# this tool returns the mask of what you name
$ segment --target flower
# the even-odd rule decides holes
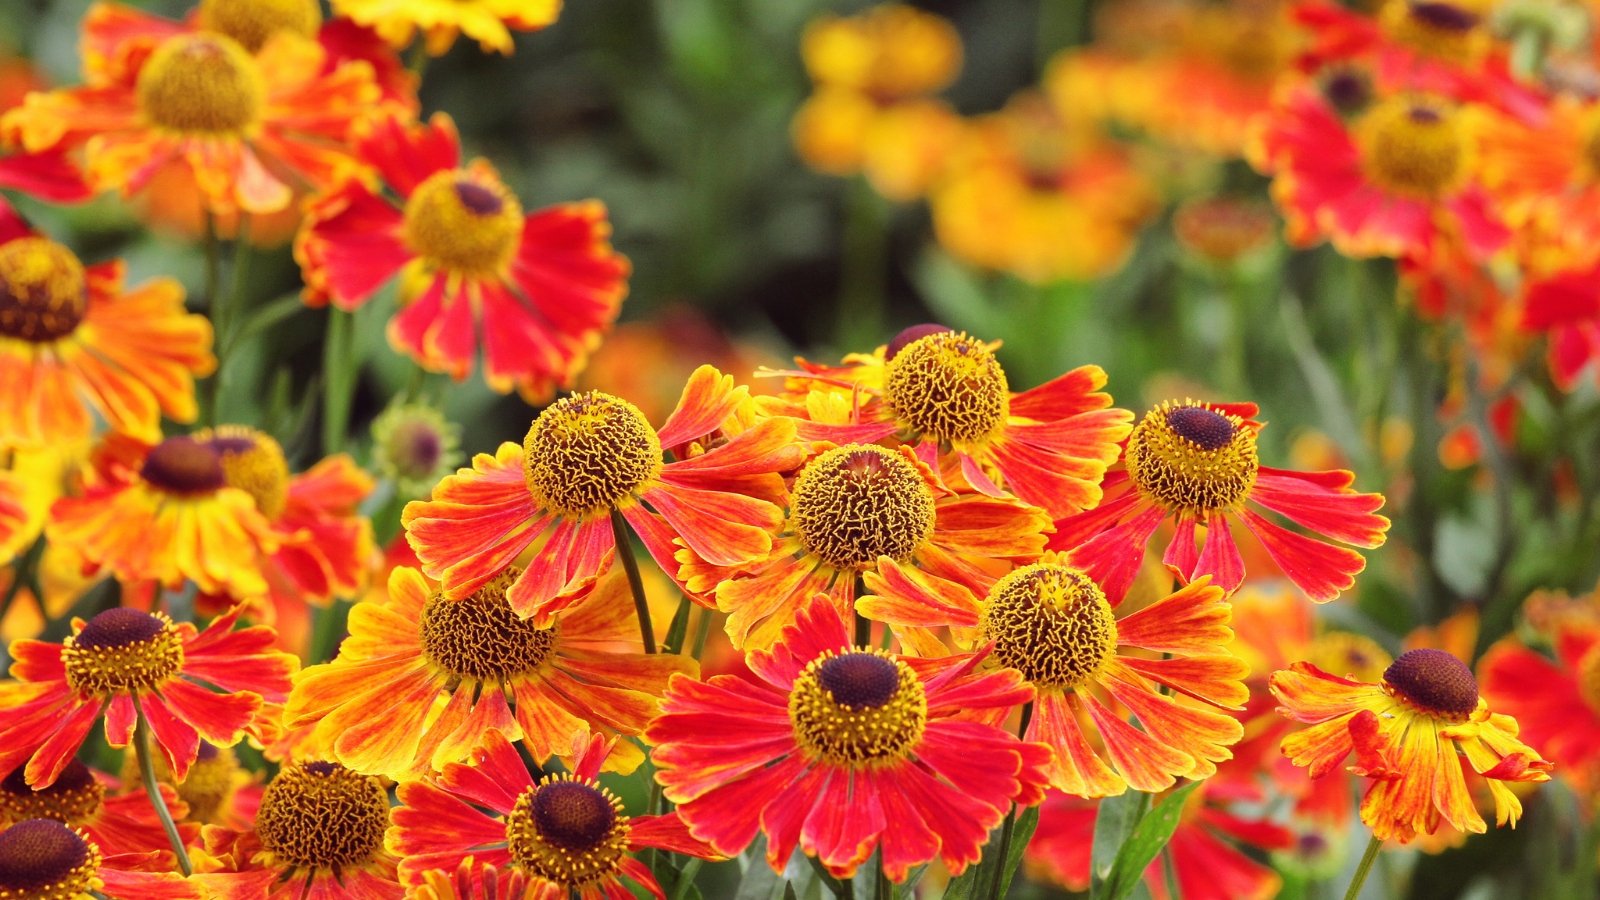
[[[469,896],[552,897],[572,895],[586,900],[631,897],[625,878],[659,898],[664,896],[650,868],[629,853],[652,848],[714,860],[718,854],[690,835],[677,814],[628,816],[620,799],[596,780],[604,761],[616,742],[597,735],[574,740],[572,771],[535,779],[502,733],[491,729],[472,764],[450,763],[434,779],[401,782],[388,846],[401,860],[401,879],[409,886],[421,886],[430,872],[460,872],[462,879],[479,888]]]
[[[1600,260],[1591,265],[1530,280],[1524,287],[1521,327],[1527,331],[1545,333],[1548,337],[1546,356],[1552,379],[1561,390],[1570,391],[1576,388],[1580,378],[1600,356],[1600,290],[1595,289],[1596,278],[1600,276]]]
[[[370,65],[359,60],[328,70],[326,51],[312,39],[281,29],[254,52],[224,32],[192,29],[113,4],[100,4],[84,19],[84,86],[30,94],[22,106],[6,113],[0,124],[7,138],[30,152],[83,148],[88,182],[97,190],[119,189],[125,197],[140,193],[154,176],[172,163],[190,169],[206,209],[218,214],[275,212],[289,206],[298,188],[335,183],[360,169],[346,148],[352,126],[375,106],[381,96]],[[248,40],[253,32],[235,31]]]
[[[398,492],[405,497],[425,496],[435,483],[449,475],[460,462],[459,443],[460,427],[446,419],[440,411],[423,404],[400,403],[391,405],[372,423],[373,463],[382,476],[393,481]]]
[[[1251,163],[1273,179],[1271,191],[1287,222],[1288,240],[1306,247],[1326,239],[1343,255],[1354,257],[1428,257],[1458,248],[1477,260],[1487,259],[1511,237],[1474,171],[1474,111],[1445,96],[1422,94],[1385,95],[1355,112],[1349,124],[1341,117],[1342,75],[1337,74],[1321,85],[1303,83],[1287,86],[1251,150]]]
[[[505,590],[521,573],[513,566],[462,600],[449,601],[430,589],[416,568],[399,567],[390,576],[387,600],[359,602],[350,612],[350,632],[334,662],[302,670],[285,712],[288,728],[314,724],[313,740],[323,741],[343,764],[361,772],[415,779],[450,762],[464,761],[482,744],[484,729],[497,729],[523,744],[540,763],[571,748],[574,734],[638,734],[659,709],[658,697],[672,674],[697,672],[693,659],[675,654],[643,654],[620,565],[589,595],[542,628],[516,615]],[[642,753],[630,743],[621,744],[613,762],[629,771],[642,760]]]
[[[1556,657],[1552,660],[1511,636],[1493,645],[1478,664],[1484,698],[1516,719],[1521,728],[1520,736],[1539,747],[1583,797],[1591,797],[1600,785],[1600,758],[1592,752],[1600,735],[1600,631],[1588,626],[1557,629],[1552,642]]]
[[[1341,470],[1305,473],[1260,466],[1255,440],[1263,424],[1253,420],[1255,404],[1217,404],[1187,400],[1163,402],[1148,412],[1130,434],[1123,453],[1123,470],[1109,473],[1104,483],[1107,499],[1096,508],[1057,522],[1050,547],[1062,550],[1100,585],[1114,602],[1119,602],[1136,572],[1150,538],[1162,521],[1171,518],[1176,528],[1162,560],[1186,582],[1207,574],[1225,591],[1235,590],[1244,580],[1244,562],[1230,532],[1230,519],[1243,522],[1289,579],[1314,601],[1325,602],[1351,587],[1366,563],[1359,553],[1290,531],[1246,507],[1251,501],[1327,538],[1369,549],[1383,544],[1390,520],[1374,513],[1384,502],[1383,496],[1352,491],[1353,473]],[[1196,555],[1196,525],[1205,526],[1204,545]]]
[[[501,393],[516,388],[532,403],[546,402],[557,388],[567,388],[618,313],[625,292],[630,263],[610,247],[605,206],[592,200],[549,207],[527,214],[486,159],[461,166],[459,138],[453,121],[443,113],[415,126],[399,115],[386,115],[356,141],[357,152],[373,165],[402,202],[397,205],[360,181],[349,181],[309,201],[306,221],[295,241],[295,255],[303,270],[306,302],[317,305],[330,301],[347,311],[366,304],[381,287],[400,274],[402,308],[389,325],[390,342],[427,369],[464,379],[473,367],[481,331],[487,383]]]
[[[107,854],[157,854],[157,868],[171,869],[176,861],[163,825],[148,795],[141,791],[108,796],[113,780],[72,759],[52,785],[36,790],[26,782],[25,767],[20,766],[0,781],[0,827],[6,827],[28,819],[54,819],[81,831],[84,836]],[[162,801],[176,818],[181,819],[188,810],[173,789],[162,786]],[[186,824],[179,827],[181,838],[188,844],[198,836],[198,826]]]
[[[1192,900],[1266,900],[1277,896],[1283,882],[1276,872],[1247,855],[1238,846],[1280,851],[1294,843],[1290,831],[1265,819],[1249,818],[1231,812],[1201,788],[1186,803],[1164,852],[1170,855],[1172,871],[1178,883],[1178,896]],[[1042,805],[1038,826],[1023,858],[1030,868],[1072,891],[1087,891],[1091,882],[1091,854],[1098,802],[1052,791]],[[1170,898],[1164,861],[1157,859],[1148,864],[1143,875],[1144,883],[1156,900]]]
[[[849,877],[876,849],[887,877],[903,882],[910,868],[938,857],[954,876],[978,860],[988,835],[1014,802],[1027,807],[1041,801],[1047,748],[1022,741],[977,717],[996,716],[1032,698],[1032,691],[1014,671],[975,672],[982,654],[930,659],[905,658],[851,644],[845,623],[833,603],[819,596],[801,610],[770,651],[750,653],[746,659],[756,679],[717,675],[704,683],[677,677],[670,683],[661,716],[647,729],[657,780],[694,835],[727,857],[737,855],[763,830],[767,835],[766,861],[780,873],[797,845],[839,877]]]
[[[844,176],[855,172],[876,155],[891,151],[892,144],[907,136],[927,140],[923,134],[907,134],[902,126],[880,127],[899,111],[913,109],[921,122],[939,129],[955,116],[946,107],[924,99],[953,81],[961,65],[962,50],[959,36],[947,19],[898,3],[876,6],[850,18],[828,14],[808,24],[802,37],[801,56],[816,89],[795,114],[791,130],[798,154],[809,166],[826,173]],[[876,170],[889,176],[886,183],[901,187],[901,180],[926,181],[912,173],[922,165],[881,165]]]
[[[12,681],[0,682],[0,770],[9,771],[26,759],[26,782],[39,789],[51,785],[63,773],[97,719],[104,713],[106,741],[113,747],[124,747],[132,740],[137,717],[145,719],[172,772],[181,780],[196,759],[201,738],[218,745],[231,745],[252,729],[264,701],[281,701],[287,694],[296,659],[270,649],[275,637],[270,628],[255,626],[234,631],[240,607],[217,619],[199,633],[191,623],[174,623],[163,614],[114,607],[88,620],[73,619],[72,634],[59,644],[26,639],[10,645]]]
[[[1377,684],[1335,677],[1303,661],[1273,675],[1270,688],[1281,703],[1280,713],[1312,726],[1290,735],[1282,742],[1284,755],[1318,779],[1355,751],[1356,762],[1349,771],[1375,779],[1361,802],[1360,815],[1377,839],[1405,841],[1437,831],[1443,820],[1459,831],[1481,833],[1487,829],[1468,792],[1463,771],[1467,766],[1488,780],[1498,824],[1515,826],[1522,804],[1504,782],[1548,782],[1551,765],[1518,739],[1518,723],[1509,715],[1490,713],[1469,668],[1445,651],[1421,648],[1407,651],[1394,661]]]
[[[0,188],[15,190],[55,203],[67,204],[87,201],[93,193],[85,182],[83,173],[75,161],[62,149],[54,149],[38,153],[12,153],[0,157]]]
[[[1066,564],[1060,554],[1046,553],[1036,562],[986,582],[978,593],[956,584],[938,584],[915,571],[887,561],[863,578],[874,595],[857,602],[859,614],[894,625],[896,633],[949,626],[974,647],[993,647],[987,663],[1016,671],[1038,694],[1024,738],[1049,745],[1054,754],[1046,770],[1051,787],[1079,796],[1097,797],[1121,794],[1129,787],[1148,793],[1166,789],[1179,777],[1208,778],[1243,732],[1239,722],[1222,710],[1240,709],[1249,695],[1242,682],[1248,671],[1243,662],[1228,653],[1230,612],[1222,591],[1202,578],[1140,610],[1117,619],[1103,591],[1087,574]],[[1124,722],[1123,709],[1133,714],[1141,727],[1137,729]],[[1139,650],[1165,654],[1171,658],[1147,659]],[[1098,733],[1102,750],[1095,750],[1091,734]],[[1167,695],[1166,688],[1188,699]]]
[[[408,46],[419,31],[423,35],[427,52],[432,56],[440,56],[447,52],[461,33],[477,40],[482,50],[510,55],[514,47],[510,30],[537,31],[553,23],[561,11],[563,0],[331,0],[334,13],[375,29],[381,37],[396,47]]]
[[[202,741],[196,759],[183,780],[175,780],[164,761],[158,756],[151,761],[157,782],[174,788],[177,797],[188,810],[182,821],[204,824],[218,824],[241,830],[253,823],[262,792],[259,776],[241,767],[234,750]],[[125,788],[137,784],[140,776],[136,754],[126,751],[121,774]],[[140,794],[140,801],[148,806],[148,800]]]
[[[1107,376],[1099,366],[1082,366],[1028,391],[1012,394],[1005,371],[994,352],[999,346],[938,325],[926,324],[906,328],[872,354],[847,356],[840,367],[822,367],[800,360],[801,371],[790,371],[789,401],[780,410],[801,419],[802,435],[816,439],[870,443],[894,436],[915,449],[919,458],[933,467],[943,453],[952,454],[964,485],[990,497],[1015,496],[1059,518],[1096,506],[1101,498],[1099,485],[1131,425],[1131,413],[1111,407],[1112,397],[1102,391]],[[818,402],[846,390],[848,404]]]
[[[83,831],[52,818],[36,818],[19,821],[0,832],[0,897],[84,900],[107,895],[123,900],[198,900],[204,895],[199,885],[173,872],[142,870],[152,862],[153,853],[106,853]]]
[[[1009,561],[1032,559],[1043,549],[1049,519],[1042,511],[1020,503],[971,494],[955,494],[937,484],[932,471],[906,447],[889,449],[873,444],[847,444],[816,454],[798,473],[790,490],[785,524],[775,537],[771,553],[761,562],[730,569],[686,563],[678,572],[690,590],[714,589],[718,607],[729,614],[724,627],[735,648],[760,649],[771,645],[796,613],[821,591],[845,614],[851,609],[858,593],[857,578],[896,561],[917,567],[939,582],[963,583],[981,577],[985,567],[1007,566]],[[915,641],[920,635],[901,634],[902,641]]]
[[[531,559],[505,592],[514,611],[539,625],[586,593],[609,566],[615,550],[612,516],[624,518],[665,573],[678,575],[677,539],[693,554],[715,565],[740,566],[766,555],[783,512],[772,502],[783,494],[781,473],[796,467],[801,452],[789,419],[771,418],[723,442],[697,444],[722,426],[748,398],[748,391],[708,365],[693,372],[676,408],[659,430],[653,429],[630,402],[597,390],[569,396],[549,405],[533,422],[521,446],[504,442],[495,455],[478,454],[472,465],[439,483],[429,500],[407,504],[401,519],[426,575],[441,580],[447,600],[471,596],[542,538]],[[685,449],[671,463],[663,460],[663,448]],[[688,444],[711,448],[689,453]]]
[[[1010,273],[1033,283],[1094,280],[1113,273],[1129,259],[1139,228],[1158,207],[1151,184],[1132,165],[1126,149],[1059,111],[1036,94],[1026,93],[1012,99],[1002,111],[975,120],[952,155],[945,177],[930,193],[929,200],[936,238],[945,250],[966,263]]]
[[[271,606],[262,617],[274,625],[285,648],[306,647],[310,629],[307,603],[326,604],[332,597],[354,595],[364,586],[369,559],[374,551],[371,523],[359,512],[359,504],[373,491],[373,481],[348,455],[339,454],[323,459],[306,472],[292,475],[280,444],[268,434],[244,426],[224,425],[194,433],[193,437],[218,455],[225,486],[246,492],[272,531],[272,548],[260,564]]]
[[[217,861],[206,880],[220,896],[234,900],[250,898],[294,898],[298,900],[329,900],[351,896],[383,900],[404,896],[396,875],[397,860],[384,849],[384,836],[391,819],[388,794],[380,778],[358,774],[335,762],[312,760],[285,765],[262,793],[253,828],[241,832],[210,824],[203,829],[207,855]]]
[[[172,278],[160,278],[125,290],[123,263],[112,261],[85,267],[70,249],[32,231],[7,205],[0,212],[0,383],[12,386],[0,401],[0,444],[37,446],[81,442],[89,437],[97,416],[112,429],[146,440],[159,440],[161,415],[187,422],[196,417],[194,378],[213,372],[212,328],[204,317],[185,312],[183,288]]]
[[[278,549],[278,540],[251,493],[228,484],[228,473],[219,450],[208,441],[189,436],[170,437],[152,447],[117,435],[106,440],[101,457],[81,495],[56,500],[45,532],[51,541],[71,545],[82,553],[88,566],[107,569],[126,583],[154,580],[174,589],[190,579],[204,592],[242,598],[264,596],[269,588],[261,569],[267,557]]]

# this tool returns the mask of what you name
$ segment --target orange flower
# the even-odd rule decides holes
[[[1129,787],[1150,793],[1172,787],[1177,777],[1208,778],[1244,731],[1225,710],[1240,708],[1249,695],[1242,682],[1249,670],[1226,650],[1233,637],[1223,592],[1203,578],[1137,612],[1117,618],[1099,585],[1049,552],[1039,562],[986,581],[977,592],[953,583],[940,584],[887,560],[863,577],[872,594],[856,604],[861,615],[893,625],[897,633],[950,626],[959,643],[993,647],[989,662],[1018,671],[1037,690],[1035,709],[1024,738],[1048,744],[1055,753],[1047,772],[1051,786],[1074,795],[1096,797],[1121,794]],[[1123,709],[1135,715],[1139,730],[1124,722]],[[1171,658],[1151,659],[1135,651],[1163,652]],[[1090,742],[1096,732],[1105,749],[1097,752]],[[1167,696],[1163,686],[1185,698]]]
[[[50,818],[34,818],[20,821],[0,832],[0,896],[81,900],[98,896],[111,896],[123,900],[199,900],[204,894],[199,884],[171,871],[147,871],[158,863],[154,853],[106,853],[82,830]]]
[[[37,790],[26,782],[25,766],[18,766],[0,784],[0,829],[31,818],[54,819],[83,832],[84,836],[107,854],[154,854],[157,860],[148,868],[171,870],[177,863],[164,828],[149,797],[142,791],[110,796],[115,780],[72,759],[52,785]],[[182,820],[188,810],[176,791],[162,784],[162,800],[175,818]],[[198,838],[199,826],[185,823],[178,830],[186,844]]]
[[[466,761],[482,745],[485,729],[497,729],[522,742],[540,763],[571,748],[575,735],[639,733],[658,710],[657,699],[671,674],[697,672],[693,659],[671,654],[643,654],[620,565],[590,595],[558,616],[549,627],[539,627],[513,613],[505,588],[521,574],[514,566],[464,599],[451,602],[430,589],[416,569],[401,567],[390,576],[386,601],[363,600],[351,611],[349,632],[335,661],[303,670],[286,710],[288,728],[315,725],[312,739],[330,747],[339,760],[356,771],[415,779],[447,763]],[[630,772],[644,757],[632,743],[621,743],[613,763]]]
[[[61,645],[33,640],[16,641],[11,648],[13,681],[0,683],[0,770],[8,771],[26,759],[26,781],[37,788],[53,784],[65,769],[95,723],[104,712],[106,742],[117,748],[130,744],[138,717],[146,719],[171,771],[181,780],[195,761],[201,739],[228,747],[255,729],[263,700],[280,701],[286,696],[297,660],[269,649],[275,639],[270,628],[258,626],[233,631],[242,608],[237,607],[199,632],[190,623],[175,624],[164,616],[121,607],[102,612],[87,622],[74,618],[72,634]]]
[[[34,94],[0,120],[5,136],[30,152],[83,147],[88,180],[98,190],[118,188],[125,197],[140,193],[161,168],[175,162],[191,170],[206,209],[218,214],[274,212],[288,207],[297,189],[331,184],[360,169],[346,148],[352,126],[378,103],[380,96],[371,65],[356,61],[328,71],[327,53],[317,42],[282,29],[253,53],[227,33],[189,30],[174,23],[102,3],[85,20],[85,86]]]
[[[398,900],[405,894],[398,881],[396,858],[384,849],[384,835],[390,824],[390,805],[382,779],[353,772],[338,763],[316,760],[285,765],[263,791],[253,827],[240,831],[213,825],[203,827],[205,875],[198,876],[219,900],[332,900],[357,896],[366,900]]]
[[[509,55],[513,49],[511,30],[537,31],[553,23],[561,11],[563,0],[331,0],[334,13],[375,29],[379,35],[396,47],[405,47],[419,31],[425,39],[427,52],[434,57],[446,53],[461,34],[477,40],[482,50]]]
[[[772,552],[761,562],[731,567],[685,564],[679,573],[691,591],[714,591],[719,608],[730,614],[724,628],[736,648],[761,649],[770,645],[817,593],[827,594],[841,614],[848,615],[856,601],[858,578],[896,561],[916,567],[941,584],[970,583],[982,577],[984,568],[1007,567],[1010,561],[1034,559],[1043,547],[1049,519],[1038,509],[1013,501],[952,493],[938,484],[931,470],[907,448],[888,449],[874,444],[848,444],[818,453],[798,473],[790,490],[785,524],[773,540]],[[900,634],[901,641],[919,641],[924,634]]]
[[[1271,687],[1283,714],[1311,726],[1284,739],[1282,752],[1316,779],[1329,773],[1354,751],[1353,773],[1374,779],[1360,806],[1361,817],[1378,839],[1406,842],[1437,831],[1444,821],[1461,832],[1482,833],[1487,829],[1468,792],[1463,770],[1467,767],[1487,780],[1499,825],[1516,825],[1522,804],[1504,782],[1548,782],[1551,765],[1518,739],[1518,722],[1508,715],[1490,713],[1470,670],[1454,656],[1436,649],[1413,649],[1397,658],[1377,684],[1335,677],[1304,661],[1272,675]]]
[[[223,457],[211,443],[188,436],[170,437],[153,447],[115,435],[109,439],[82,495],[56,501],[46,532],[51,541],[69,544],[81,552],[88,566],[108,569],[125,583],[153,580],[173,589],[190,579],[204,592],[243,598],[264,596],[269,588],[262,567],[280,543],[251,493],[230,485]]]
[[[620,900],[635,897],[623,880],[631,881],[658,898],[665,897],[650,868],[631,854],[650,849],[710,859],[720,858],[705,843],[692,837],[678,814],[627,816],[621,800],[598,782],[598,775],[618,741],[597,736],[576,738],[567,753],[572,759],[571,772],[537,777],[530,772],[504,735],[491,729],[484,749],[471,766],[451,763],[433,780],[401,783],[388,846],[404,857],[402,876],[408,886],[421,886],[430,871],[457,874],[469,897],[502,897],[519,900],[571,897],[583,900]]]
[[[1593,752],[1600,738],[1600,631],[1591,626],[1558,628],[1553,639],[1554,659],[1537,652],[1512,636],[1497,643],[1486,653],[1479,665],[1484,695],[1520,723],[1522,736],[1541,747],[1582,798],[1591,798],[1600,787],[1600,757]]]
[[[390,114],[355,142],[359,154],[375,166],[401,205],[359,181],[350,181],[310,201],[305,225],[295,241],[295,254],[304,272],[306,302],[354,310],[368,303],[379,289],[399,276],[402,308],[389,324],[390,342],[424,367],[463,379],[473,370],[481,342],[487,384],[504,393],[515,387],[532,403],[546,402],[557,388],[567,388],[617,316],[625,293],[630,263],[609,246],[610,225],[598,200],[561,204],[526,214],[490,164],[481,157],[463,168],[459,138],[452,120],[441,112],[424,124],[412,124],[404,117]]]
[[[0,443],[11,445],[56,445],[86,441],[98,416],[112,429],[146,440],[159,440],[162,414],[178,421],[192,421],[197,414],[193,378],[210,374],[216,363],[211,353],[212,329],[204,317],[185,312],[182,287],[173,279],[163,278],[124,290],[122,262],[114,261],[85,267],[71,250],[33,232],[7,205],[0,212],[0,383],[10,386],[0,398]]]
[[[804,437],[841,442],[877,442],[894,436],[914,448],[919,459],[933,467],[947,461],[961,473],[954,483],[992,497],[1014,496],[1060,518],[1098,505],[1101,482],[1130,429],[1131,413],[1110,407],[1113,398],[1102,390],[1107,376],[1099,366],[1083,366],[1027,391],[1013,394],[995,351],[1000,346],[931,323],[905,329],[871,354],[851,354],[839,367],[822,367],[800,360],[802,371],[790,372],[784,403],[767,402],[766,408],[797,417]]]
[[[408,503],[401,520],[427,575],[441,580],[446,599],[464,599],[479,590],[532,546],[533,556],[505,592],[513,610],[540,626],[588,592],[611,564],[623,519],[666,573],[679,578],[678,552],[686,547],[692,558],[720,566],[743,566],[766,555],[781,517],[782,473],[795,468],[802,455],[790,419],[768,419],[729,438],[722,429],[748,401],[748,391],[708,365],[692,373],[677,407],[658,431],[628,401],[598,391],[569,396],[547,407],[533,422],[522,445],[503,443],[495,455],[479,454],[471,466],[439,483],[430,500]]]

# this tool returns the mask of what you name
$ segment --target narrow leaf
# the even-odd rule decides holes
[[[1106,880],[1105,897],[1109,900],[1122,900],[1130,895],[1141,882],[1144,871],[1166,845],[1179,823],[1185,801],[1202,782],[1192,782],[1172,792],[1141,818],[1127,841],[1118,852],[1110,874]]]
[[[1129,790],[1125,794],[1101,799],[1097,812],[1091,852],[1091,898],[1099,900],[1104,896],[1105,883],[1111,872],[1118,854],[1148,807],[1149,794]]]

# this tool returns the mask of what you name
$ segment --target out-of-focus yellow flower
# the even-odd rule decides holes
[[[940,170],[940,164],[959,129],[959,117],[945,105],[925,98],[949,84],[958,73],[963,55],[959,36],[947,20],[906,6],[894,4],[876,7],[854,17],[827,16],[811,23],[802,39],[802,58],[817,88],[797,112],[792,127],[796,150],[808,165],[827,174],[850,175],[864,169],[876,188],[891,199],[909,199],[922,193]]]
[[[1119,146],[1105,139],[1093,124],[1065,120],[1038,95],[1024,93],[1002,111],[976,121],[955,156],[947,177],[930,196],[936,236],[947,251],[962,260],[986,268],[1006,271],[1031,281],[1088,280],[1109,274],[1125,262],[1139,228],[1155,207],[1154,191]]]
[[[513,49],[511,30],[534,31],[553,24],[562,9],[562,0],[331,0],[334,13],[375,29],[379,35],[396,47],[405,47],[419,33],[424,37],[427,54],[434,56],[444,55],[462,33],[476,40],[483,50],[509,55]]]

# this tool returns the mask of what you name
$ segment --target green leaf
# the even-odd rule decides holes
[[[1015,820],[1004,860],[999,858],[998,852],[986,852],[981,860],[950,882],[944,895],[944,900],[982,900],[990,895],[991,886],[995,884],[996,869],[1000,869],[998,897],[1005,897],[1012,879],[1021,862],[1023,854],[1038,824],[1039,807],[1033,807],[1021,812]],[[1001,836],[1005,828],[1003,824],[991,833],[985,849],[998,851]]]
[[[671,655],[675,655],[681,652],[686,636],[690,611],[692,604],[688,597],[684,595],[669,625],[669,629],[665,639],[662,652]]]
[[[1104,885],[1112,870],[1119,851],[1127,841],[1148,807],[1149,795],[1141,792],[1128,791],[1120,795],[1105,798],[1100,802],[1096,818],[1091,853],[1091,897],[1098,900],[1104,896]]]
[[[753,853],[750,857],[741,881],[734,896],[734,900],[776,900],[786,885],[781,877],[766,861],[766,841],[764,837],[759,837],[752,847]]]
[[[1108,900],[1122,900],[1130,895],[1141,882],[1144,871],[1163,849],[1178,825],[1185,801],[1202,782],[1193,782],[1170,793],[1152,809],[1141,817],[1127,840],[1118,851],[1101,895]]]

